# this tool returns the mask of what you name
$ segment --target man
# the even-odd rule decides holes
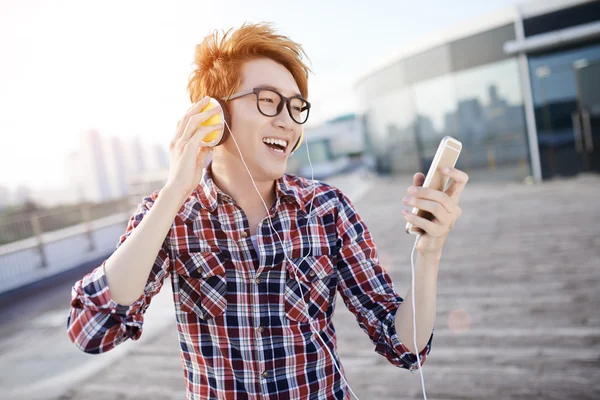
[[[436,218],[431,222],[408,214],[404,218],[427,232],[419,239],[415,281],[418,350],[414,348],[411,291],[404,301],[394,290],[390,278],[379,264],[372,236],[347,197],[333,186],[285,174],[287,158],[302,133],[309,111],[306,67],[301,46],[276,33],[269,25],[246,25],[221,37],[216,34],[205,39],[197,48],[196,69],[188,84],[193,105],[178,124],[171,146],[170,174],[164,187],[143,200],[120,240],[115,252],[100,266],[74,285],[68,327],[69,338],[84,352],[103,353],[129,338],[137,340],[142,332],[143,314],[168,275],[171,279],[188,399],[348,399],[349,395],[336,351],[336,337],[332,321],[336,291],[340,292],[346,304],[375,345],[375,350],[396,366],[412,369],[420,367],[415,354],[420,353],[421,364],[429,352],[435,317],[437,271],[444,241],[461,212],[457,202],[468,176],[456,169],[446,173],[455,180],[446,193],[417,188],[424,182],[423,174],[414,175],[415,193],[404,202],[432,212]],[[206,96],[225,99],[232,129],[223,143],[212,150],[212,161],[203,169],[208,149],[200,146],[202,138],[222,125],[199,126],[218,113],[218,107],[202,112],[210,101]]]

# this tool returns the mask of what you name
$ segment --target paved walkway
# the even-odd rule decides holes
[[[439,279],[437,327],[431,354],[423,369],[428,399],[600,399],[600,239],[600,177],[593,176],[528,186],[515,183],[496,185],[469,184],[462,200],[463,216],[448,241],[443,256]],[[68,341],[64,329],[64,304],[53,311],[49,310],[28,321],[20,319],[0,328],[0,353],[0,392],[9,394],[6,398],[127,400],[142,399],[184,399],[185,392],[169,288],[167,283],[160,299],[149,310],[146,332],[140,341],[127,343],[101,357],[79,354]],[[340,352],[351,386],[361,399],[422,399],[419,374],[397,369],[373,351],[373,346],[343,305],[339,304],[335,317]],[[368,180],[372,188],[355,204],[374,235],[382,263],[389,271],[399,292],[405,294],[410,284],[410,253],[414,240],[403,232],[402,199],[411,177]]]

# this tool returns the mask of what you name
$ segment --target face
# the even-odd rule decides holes
[[[277,116],[269,117],[260,113],[256,106],[257,102],[256,95],[252,93],[229,101],[228,105],[231,118],[231,129],[248,167],[254,179],[261,181],[276,180],[285,174],[288,158],[301,133],[302,126],[294,121],[290,116],[285,106]],[[301,93],[291,73],[283,66],[270,59],[256,59],[245,63],[242,68],[241,75],[241,83],[236,92],[248,90],[258,87],[269,86],[287,98]],[[238,149],[230,134],[222,146],[225,158],[235,158],[241,167],[243,174],[247,173],[241,162]],[[274,145],[265,143],[271,139],[283,140],[286,145],[284,151],[276,150]],[[269,98],[260,100],[269,102]]]

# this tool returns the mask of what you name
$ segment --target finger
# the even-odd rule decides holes
[[[199,131],[200,125],[212,117],[220,113],[221,110],[220,107],[215,107],[210,110],[193,115],[189,120],[181,138],[182,141],[188,141],[195,133]],[[208,133],[213,132],[209,131]]]
[[[441,204],[447,212],[453,215],[458,213],[458,205],[456,201],[451,198],[444,192],[425,187],[409,187],[408,191],[411,196],[414,196],[415,199],[423,199],[432,201]],[[411,191],[412,188],[415,191]]]
[[[432,236],[439,236],[443,235],[443,227],[440,225],[434,222],[418,216],[414,214],[407,210],[403,210],[403,217],[414,226],[420,228],[428,234]]]
[[[179,140],[183,134],[190,118],[197,113],[207,106],[211,98],[207,96],[201,100],[190,107],[186,112],[183,117],[178,124],[175,137],[174,136],[174,141]]]
[[[177,121],[176,126],[175,132],[176,130],[176,133],[179,129],[180,125],[184,119],[185,115],[198,103],[193,103],[186,111],[184,114],[184,117]]]
[[[198,161],[199,163],[198,157],[202,154],[200,151],[202,138],[212,131],[215,127],[207,126],[201,128],[198,132],[198,134],[186,142],[180,142],[180,157],[189,160],[195,160],[197,165]],[[211,147],[204,146],[210,151]]]
[[[204,98],[197,102],[191,104],[184,114],[184,115],[190,112],[191,109],[196,105],[202,101],[206,99],[209,99],[209,96],[205,96]]]
[[[453,181],[446,191],[446,194],[450,197],[454,197],[459,198],[467,183],[469,179],[469,175],[464,172],[455,168],[449,168],[447,173],[445,169],[441,170],[442,174],[450,177]]]
[[[193,136],[186,142],[185,146],[190,146],[195,149],[197,149],[201,146],[203,138],[207,135],[212,132],[223,128],[223,123],[207,126],[203,126],[197,130]]]
[[[410,196],[403,199],[404,204],[410,206],[418,208],[422,210],[430,212],[440,223],[445,224],[450,224],[452,221],[452,215],[444,206],[439,203],[434,201],[417,198]]]
[[[175,136],[172,141],[172,143],[175,143],[181,137],[185,127],[185,125],[189,119],[190,118],[186,118],[189,114],[192,109],[197,106],[203,101],[209,97],[206,97],[200,101],[196,103],[194,103],[187,109],[182,118],[178,121],[177,122],[175,132],[176,132]]]
[[[184,116],[188,114],[192,108],[198,104],[199,103],[206,98],[208,98],[208,96],[206,96],[206,97],[199,101],[191,104],[188,108],[184,114]],[[183,118],[177,122],[177,127],[183,120]]]
[[[210,154],[211,148],[209,147],[200,147],[197,152],[196,164],[199,168],[204,166],[204,162],[209,152]]]
[[[413,186],[417,186],[418,187],[423,186],[425,180],[425,176],[423,173],[419,172],[413,176]]]

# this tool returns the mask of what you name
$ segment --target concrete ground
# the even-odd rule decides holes
[[[469,183],[461,201],[463,216],[450,235],[443,254],[439,277],[437,326],[431,353],[423,368],[427,399],[595,399],[600,398],[600,189],[600,176],[585,176],[530,186],[514,183],[491,185]],[[0,390],[2,398],[19,399],[184,399],[185,392],[169,288],[167,283],[159,298],[149,309],[146,332],[140,341],[126,343],[106,355],[92,356],[78,352],[66,339],[65,322],[69,296],[64,287],[54,291],[43,310],[32,307],[4,319],[0,330]],[[388,271],[402,296],[410,286],[410,253],[414,238],[405,234],[401,200],[411,177],[359,179],[353,176],[354,181],[339,181],[339,187],[348,188],[377,243],[382,264]],[[419,373],[397,369],[373,351],[373,346],[340,300],[334,320],[338,334],[339,350],[350,384],[360,399],[423,399]]]

